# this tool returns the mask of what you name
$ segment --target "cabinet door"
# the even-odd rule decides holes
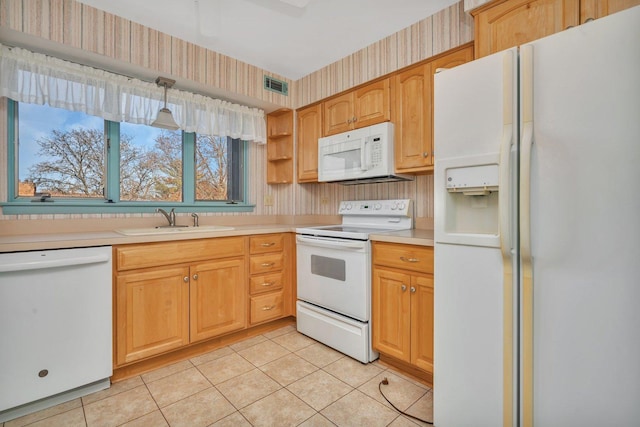
[[[232,331],[244,328],[246,324],[247,289],[245,282],[245,272],[244,261],[241,257],[236,259],[216,260],[195,265],[191,267],[190,296],[190,315],[191,343]]]
[[[475,17],[475,54],[478,58],[512,47],[516,46],[550,35],[579,24],[580,0],[509,0],[482,10]]]
[[[355,91],[354,102],[354,127],[359,128],[391,120],[390,113],[390,81],[388,78],[368,85]]]
[[[412,276],[411,290],[411,363],[424,370],[433,373],[433,346],[434,324],[434,289],[433,278],[429,276]]]
[[[172,267],[168,268],[159,268],[153,271],[140,272],[118,275],[116,280],[116,364],[121,365],[184,346],[189,343],[189,269],[185,267]]]
[[[580,23],[582,24],[587,22],[590,20],[600,18],[634,6],[640,5],[640,0],[581,0],[580,5]]]
[[[432,105],[431,64],[424,64],[399,73],[395,77],[394,87],[395,105],[394,115],[395,133],[395,167],[397,171],[414,171],[425,170],[433,165],[431,152],[432,144]]]
[[[298,155],[297,162],[297,170],[298,182],[317,182],[318,178],[318,140],[322,135],[322,104],[318,104],[314,106],[299,110],[297,114],[297,151]]]
[[[353,129],[353,119],[354,115],[353,102],[353,92],[349,92],[339,96],[328,100],[323,103],[324,127],[324,135],[326,136],[343,132]]]
[[[390,271],[383,269],[373,268],[372,297],[372,314],[373,348],[385,354],[410,363],[410,291],[411,277],[407,274]]]

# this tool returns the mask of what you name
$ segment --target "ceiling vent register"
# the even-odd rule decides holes
[[[288,83],[285,82],[266,75],[264,75],[264,89],[272,91],[283,95],[288,97]]]

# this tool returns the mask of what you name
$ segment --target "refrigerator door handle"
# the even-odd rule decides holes
[[[514,50],[504,52],[503,61],[503,86],[502,90],[503,98],[503,132],[500,149],[499,192],[498,196],[500,245],[503,259],[503,326],[503,427],[512,427],[514,419],[514,365],[513,284],[513,275],[511,245],[511,208],[510,204],[511,194],[511,149],[513,142],[514,122]]]
[[[513,69],[513,51],[508,51],[504,53],[503,64],[503,132],[500,149],[499,192],[499,221],[500,244],[504,259],[511,258],[510,219],[510,193],[511,147],[513,143],[513,92],[514,88]]]
[[[530,200],[531,178],[531,153],[534,140],[533,129],[533,45],[527,45],[520,48],[521,85],[521,93],[523,130],[520,150],[520,248],[522,271],[521,324],[522,331],[521,336],[521,354],[522,427],[533,427],[533,283],[530,229]]]

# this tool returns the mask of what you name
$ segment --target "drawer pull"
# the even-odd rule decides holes
[[[264,247],[270,247],[275,245],[275,242],[269,242],[267,243],[262,243],[261,246]]]
[[[412,286],[410,289],[411,294],[412,293],[415,293],[416,292],[416,288]]]
[[[262,311],[269,311],[275,308],[275,305],[270,305],[272,306],[264,306],[262,307]]]
[[[189,277],[187,276],[186,275],[183,279],[184,282],[187,283],[189,282]]]
[[[407,287],[405,284],[402,284],[401,289],[403,292],[406,291]]]
[[[399,258],[403,261],[412,263],[416,263],[420,261],[420,259],[416,258],[407,258],[403,256],[402,256]]]
[[[275,262],[268,262],[266,263],[262,263],[261,266],[264,267],[271,267],[275,265]]]
[[[274,284],[276,283],[274,282],[265,282],[260,285],[264,287],[275,285]]]

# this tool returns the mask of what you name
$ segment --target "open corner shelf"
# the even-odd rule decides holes
[[[285,184],[293,182],[293,110],[289,109],[279,109],[267,115],[267,184]]]

